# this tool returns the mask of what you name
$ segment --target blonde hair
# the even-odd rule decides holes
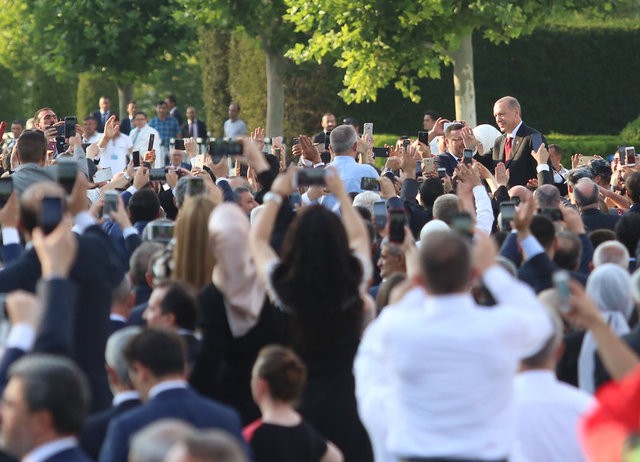
[[[175,245],[173,251],[173,257],[174,269],[172,273],[172,279],[190,283],[195,289],[199,290],[211,283],[212,272],[215,265],[215,260],[209,245],[208,219],[215,206],[214,202],[206,196],[196,196],[187,198],[180,210],[174,230]]]

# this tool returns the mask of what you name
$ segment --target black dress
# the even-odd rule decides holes
[[[319,462],[327,450],[327,444],[323,437],[309,424],[303,420],[297,425],[289,427],[267,423],[258,420],[245,428],[243,432],[245,439],[251,446],[255,462]]]

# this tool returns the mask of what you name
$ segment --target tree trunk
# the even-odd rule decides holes
[[[266,137],[278,136],[282,136],[284,127],[284,83],[287,60],[281,54],[267,51],[266,65],[267,83],[267,109],[266,132]]]
[[[472,37],[472,31],[469,31],[463,38],[460,47],[452,54],[453,70],[454,92],[456,120],[465,120],[469,126],[476,127],[476,106],[475,97],[474,74]]]
[[[118,90],[119,110],[119,120],[123,120],[128,117],[127,107],[129,102],[133,100],[134,94],[134,84],[131,82],[122,82],[118,81],[116,84]]]

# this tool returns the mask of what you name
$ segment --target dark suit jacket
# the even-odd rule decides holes
[[[104,367],[104,351],[109,332],[109,315],[113,289],[121,282],[124,275],[122,266],[115,257],[115,249],[109,237],[97,226],[91,226],[82,235],[78,236],[78,252],[76,260],[71,270],[70,279],[78,286],[78,294],[73,315],[73,335],[70,335],[66,353],[77,362],[88,378],[92,393],[92,410],[96,411],[110,406],[111,396]],[[18,289],[34,292],[41,275],[41,267],[35,250],[31,249],[23,254],[20,258],[0,272],[0,293],[12,291]],[[43,327],[49,326],[44,322]]]
[[[553,287],[552,276],[554,272],[560,269],[557,264],[550,259],[547,254],[543,252],[526,261],[518,271],[518,278],[532,287],[537,294],[549,288]],[[584,286],[586,282],[587,277],[580,273],[572,272],[570,274],[573,279],[579,282]]]
[[[121,121],[120,126],[120,132],[121,132],[128,135],[132,129],[131,120],[128,116]]]
[[[402,186],[401,195],[409,220],[409,227],[413,234],[414,238],[419,239],[421,230],[424,225],[432,219],[432,211],[424,208],[417,202],[416,197],[418,193],[419,187],[417,180],[411,179],[405,179]]]
[[[97,125],[97,131],[103,133],[104,131],[104,124],[102,120],[102,115],[99,109],[98,111],[94,111],[91,115],[97,120],[98,127]],[[108,119],[112,114],[113,116],[113,112],[109,111],[106,118],[108,121]]]
[[[453,176],[453,175],[458,164],[458,162],[454,159],[450,153],[446,153],[442,154],[439,154],[436,159],[437,168],[445,168],[449,177]]]
[[[183,123],[184,121],[184,119],[178,108],[176,106],[175,110],[171,111],[170,112],[169,114],[177,120],[179,128]]]
[[[74,447],[63,451],[56,454],[44,460],[44,462],[92,462],[92,459],[87,456],[87,454],[78,447]]]
[[[129,440],[136,432],[152,422],[165,418],[175,418],[189,423],[197,428],[212,428],[224,430],[237,438],[240,443],[246,448],[241,432],[242,428],[239,416],[236,411],[215,401],[204,398],[191,389],[171,389],[162,392],[143,405],[126,413],[112,419],[108,427],[107,434],[100,454],[99,461],[104,462],[119,462],[126,461],[129,449]]]
[[[206,140],[207,136],[207,128],[205,124],[200,120],[196,118],[197,132],[198,137],[202,138]],[[181,125],[181,133],[183,138],[188,138],[190,137],[188,120]]]
[[[537,179],[537,163],[531,155],[533,147],[531,135],[540,132],[522,123],[516,134],[513,144],[510,159],[505,165],[510,172],[509,187],[517,185],[526,185],[529,179]],[[491,153],[492,164],[490,168],[492,172],[497,163],[504,162],[505,157],[504,150],[508,134],[504,134],[497,138]],[[481,157],[486,160],[488,155]],[[546,141],[543,136],[544,143]]]
[[[615,230],[615,226],[620,219],[620,215],[611,215],[603,213],[597,209],[589,209],[581,211],[581,216],[584,224],[587,229],[587,232],[599,229],[606,229]]]
[[[112,419],[124,413],[129,410],[141,405],[140,399],[130,399],[110,408],[89,417],[86,421],[82,432],[79,438],[80,445],[86,452],[90,456],[95,460],[97,460],[106,435],[107,429],[109,424]]]

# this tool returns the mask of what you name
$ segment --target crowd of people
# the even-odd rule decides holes
[[[11,123],[12,135],[4,147],[0,197],[1,257],[0,290],[9,327],[0,364],[0,460],[134,462],[357,461],[506,461],[515,462],[628,461],[637,456],[640,425],[640,346],[637,309],[640,303],[640,213],[640,166],[631,147],[590,157],[574,154],[565,169],[562,149],[523,122],[520,102],[509,96],[498,99],[493,109],[497,130],[474,127],[427,110],[421,131],[390,146],[376,146],[372,126],[349,118],[339,125],[334,114],[323,114],[321,133],[267,139],[260,127],[249,133],[235,102],[230,105],[224,140],[208,143],[207,128],[190,106],[184,120],[173,96],[157,103],[152,120],[131,101],[124,121],[112,114],[108,98],[100,98],[100,109],[80,122],[41,107],[30,121]]]

